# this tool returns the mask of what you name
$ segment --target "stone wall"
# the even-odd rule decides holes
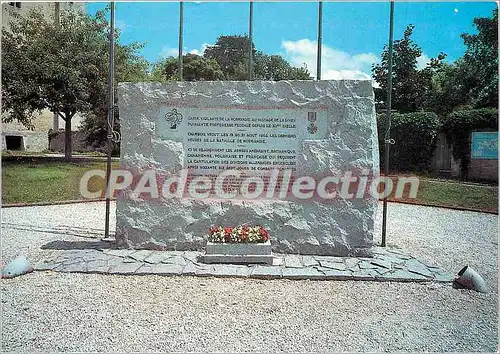
[[[3,131],[2,134],[2,151],[7,151],[7,144],[6,137],[20,137],[21,139],[20,148],[15,150],[33,152],[40,152],[48,149],[48,137],[47,133],[34,132],[28,131],[20,131],[8,132]]]
[[[85,142],[86,136],[84,132],[76,131],[72,131],[72,152],[85,152],[94,151],[94,149]],[[50,141],[49,148],[52,151],[64,153],[65,149],[65,131],[61,129],[58,133],[53,135]]]
[[[122,140],[120,161],[123,168],[144,171],[154,166],[158,172],[175,173],[186,166],[185,144],[177,138],[160,139],[158,135],[165,109],[188,107],[200,110],[208,107],[222,109],[227,107],[261,109],[271,108],[287,110],[292,117],[295,111],[324,109],[325,114],[318,126],[325,128],[317,139],[305,139],[300,142],[296,166],[301,174],[322,174],[366,169],[376,177],[379,173],[379,157],[373,91],[370,81],[288,81],[272,82],[255,81],[251,82],[189,82],[165,84],[147,83],[119,85],[119,96]],[[117,197],[117,228],[116,237],[119,244],[135,248],[191,250],[203,249],[209,227],[217,225],[261,224],[270,231],[273,250],[277,252],[328,255],[352,255],[369,254],[372,246],[377,199],[368,197],[350,200],[338,198],[329,203],[318,201],[299,202],[286,200],[257,200],[250,202],[234,200],[207,200],[184,198],[135,199],[130,197],[131,186]]]

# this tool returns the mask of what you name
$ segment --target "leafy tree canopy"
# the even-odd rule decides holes
[[[183,55],[183,79],[187,81],[204,80],[232,80],[239,81],[248,79],[248,52],[250,45],[249,38],[244,35],[237,35],[231,36],[223,35],[218,38],[215,45],[207,47],[202,56],[191,54]],[[254,78],[262,80],[311,80],[310,75],[306,67],[297,68],[290,65],[285,59],[278,55],[268,55],[255,49],[252,43]],[[177,69],[178,63],[176,57],[168,57],[154,64],[151,75],[151,80],[162,81],[177,80]]]
[[[420,111],[428,107],[430,98],[429,96],[432,85],[432,78],[442,65],[442,60],[446,57],[446,53],[440,53],[437,58],[431,58],[424,69],[417,69],[417,60],[422,54],[422,50],[411,38],[413,31],[414,25],[409,24],[404,32],[403,38],[394,41],[393,48],[392,108],[402,113]],[[382,103],[378,106],[385,106],[387,94],[387,83],[389,54],[388,47],[386,44],[383,51],[381,63],[372,65],[373,77],[380,87],[375,92],[377,102]]]

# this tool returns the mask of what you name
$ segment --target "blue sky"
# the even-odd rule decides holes
[[[322,79],[351,78],[369,78],[371,64],[378,61],[383,47],[388,37],[389,2],[351,2],[347,3],[325,2],[323,6],[323,50]],[[423,66],[427,60],[442,51],[448,54],[447,61],[453,61],[462,55],[465,49],[460,33],[475,33],[472,23],[473,17],[489,17],[496,6],[495,2],[395,2],[395,39],[401,38],[408,23],[416,25],[412,37],[424,52],[418,63]],[[254,7],[254,42],[257,48],[269,54],[281,54],[295,66],[305,63],[311,73],[315,73],[315,52],[317,36],[317,2],[255,2]],[[150,61],[156,61],[163,57],[177,54],[178,42],[179,4],[174,2],[116,2],[116,22],[121,31],[121,43],[129,43],[135,41],[147,43],[141,53]],[[214,43],[219,35],[244,34],[248,32],[248,2],[209,2],[199,1],[184,3],[184,51],[202,54],[204,45]],[[93,14],[107,5],[103,2],[87,3],[87,12]]]

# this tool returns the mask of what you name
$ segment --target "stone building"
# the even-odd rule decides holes
[[[21,124],[15,121],[8,123],[2,123],[2,151],[9,150],[38,151],[48,150],[49,146],[48,135],[50,128],[57,131],[61,128],[64,128],[64,121],[59,117],[55,117],[49,110],[44,110],[34,118],[32,122],[34,129],[30,130]],[[14,19],[13,14],[17,13],[21,15],[25,15],[33,10],[43,13],[46,18],[54,19],[59,15],[63,15],[65,11],[72,10],[81,11],[85,10],[85,2],[43,2],[6,2],[2,3],[2,27],[10,31],[10,24]],[[72,120],[72,131],[77,131],[82,119],[77,114]],[[8,113],[2,112],[2,115]]]

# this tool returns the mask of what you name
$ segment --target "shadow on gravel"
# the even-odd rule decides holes
[[[87,249],[107,249],[114,248],[114,244],[109,242],[97,241],[70,241],[58,240],[56,241],[52,241],[42,246],[41,245],[41,249],[66,250],[71,250],[76,249],[80,250]]]

